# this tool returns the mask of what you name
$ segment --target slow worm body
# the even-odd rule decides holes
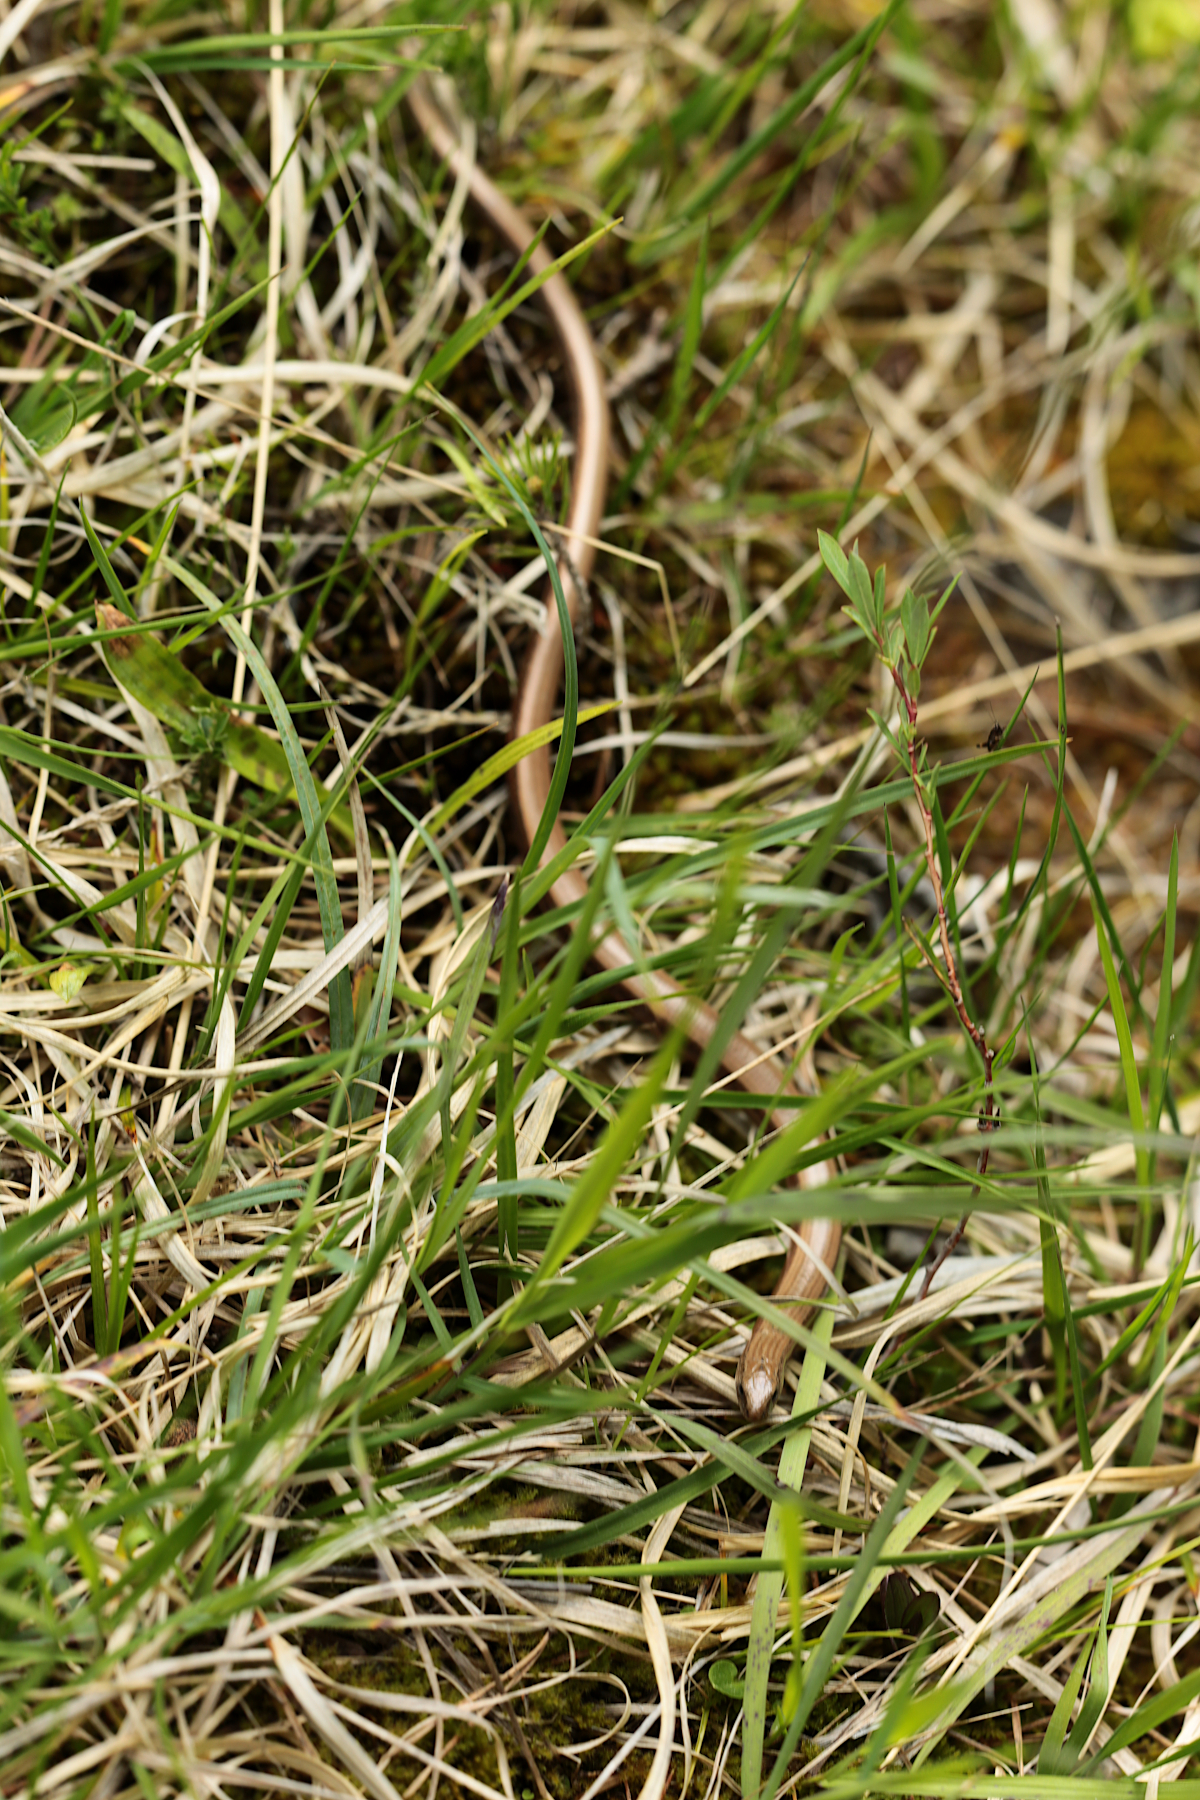
[[[582,599],[576,581],[586,581],[593,565],[606,493],[609,455],[609,415],[602,374],[591,333],[566,278],[554,273],[539,291],[562,352],[574,401],[575,449],[571,499],[559,572],[573,625]],[[524,216],[464,152],[422,83],[415,82],[408,95],[419,129],[458,179],[465,179],[473,202],[520,255],[535,235]],[[709,1006],[681,993],[659,972],[633,973],[634,955],[620,935],[610,931],[592,946],[592,955],[605,969],[620,973],[620,985],[664,1022],[680,1023],[693,1042],[704,1047],[718,1026],[717,1013]],[[840,1241],[840,1226],[828,1219],[805,1220],[794,1235],[773,1299],[800,1323],[823,1293]],[[513,725],[516,738],[533,732],[556,716],[563,669],[563,652],[556,606],[550,594],[541,628],[525,664]],[[736,1384],[740,1408],[747,1419],[759,1420],[769,1412],[795,1341],[787,1332],[761,1318],[755,1325],[739,1361]],[[740,1033],[735,1033],[723,1052],[722,1063],[746,1091],[780,1102],[797,1097],[778,1065]],[[531,751],[516,768],[513,785],[517,814],[527,841],[532,841],[548,797],[551,769],[549,748]],[[556,881],[550,893],[558,906],[577,904],[586,894],[586,878],[574,867]],[[795,1177],[792,1185],[820,1187],[831,1177],[824,1162]],[[548,862],[567,842],[557,821],[541,859]],[[536,275],[551,265],[550,255],[539,245],[528,259],[529,272]],[[782,1127],[793,1115],[781,1104],[772,1112],[773,1123]]]

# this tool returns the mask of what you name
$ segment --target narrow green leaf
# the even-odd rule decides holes
[[[156,635],[142,627],[122,607],[100,602],[96,604],[96,621],[101,635],[96,639],[108,671],[128,694],[171,730],[188,737],[197,730],[201,714],[215,715],[223,709],[223,702],[215,700],[180,660],[169,652]]]
[[[512,276],[501,295],[491,300],[467,318],[437,350],[422,373],[420,387],[430,391],[436,390],[471,351],[515,310],[524,305],[550,280],[588,252],[615,229],[615,221],[597,228],[512,292]],[[540,232],[518,260],[514,275],[524,268],[540,242]],[[470,434],[481,448],[481,442],[473,429]],[[489,454],[488,459],[495,474],[496,466]],[[503,485],[512,488],[507,478],[502,477]]]
[[[1036,875],[1028,885],[1023,899],[1010,924],[1010,932],[1015,932],[1038,895],[1048,905],[1050,900],[1049,887],[1049,874],[1064,807],[1064,792],[1067,756],[1068,726],[1061,626],[1056,626],[1056,648],[1059,700],[1057,757],[1051,769],[1049,757],[1044,749],[1039,751],[1049,769],[1055,796],[1050,826]]]
[[[899,1476],[864,1543],[834,1613],[806,1659],[800,1693],[774,1764],[762,1792],[762,1800],[774,1800],[786,1776],[796,1745],[826,1684],[844,1640],[872,1584],[878,1579],[878,1559],[897,1520],[924,1456],[925,1444],[919,1442]]]
[[[135,1207],[130,1213],[128,1250],[122,1260],[121,1253],[122,1205],[123,1183],[114,1185],[112,1218],[110,1225],[110,1284],[108,1304],[109,1338],[105,1353],[110,1356],[116,1355],[120,1348],[128,1298],[133,1282],[139,1238],[140,1219]]]
[[[459,1272],[467,1305],[468,1315],[472,1329],[478,1329],[483,1323],[485,1316],[470,1267],[460,1227],[456,1226],[455,1235]]]
[[[1167,1722],[1186,1710],[1200,1695],[1200,1670],[1196,1670],[1179,1682],[1164,1690],[1143,1699],[1117,1727],[1098,1752],[1078,1769],[1078,1777],[1086,1778],[1094,1774],[1099,1765],[1140,1739],[1147,1738]]]
[[[692,443],[723,404],[729,394],[743,379],[775,332],[786,313],[794,290],[803,272],[801,267],[762,325],[736,355],[721,379],[690,420],[684,433],[668,450],[663,459],[656,484],[656,491],[660,491],[669,484]]]
[[[93,1342],[98,1354],[106,1354],[108,1341],[107,1291],[105,1287],[98,1202],[98,1184],[95,1160],[94,1117],[90,1116],[86,1136],[85,1199],[88,1224],[88,1247],[93,1315]]]
[[[20,1118],[6,1110],[0,1108],[0,1132],[6,1135],[28,1152],[46,1157],[60,1168],[67,1166],[63,1158],[35,1131]]]
[[[779,1506],[779,1547],[787,1589],[791,1624],[791,1662],[788,1670],[780,1711],[781,1722],[789,1726],[799,1708],[804,1667],[802,1651],[803,1598],[806,1587],[803,1531],[794,1505],[784,1501]]]
[[[848,559],[836,539],[823,530],[818,529],[818,549],[823,563],[847,597],[851,597]]]
[[[1154,1023],[1149,1075],[1149,1090],[1147,1114],[1148,1129],[1155,1133],[1159,1128],[1167,1085],[1171,1037],[1173,967],[1175,958],[1176,916],[1178,889],[1178,834],[1173,832],[1169,867],[1166,906],[1164,918],[1160,985]],[[1153,1152],[1148,1157],[1148,1176],[1154,1178],[1156,1158]]]
[[[30,1486],[23,1433],[15,1415],[6,1382],[0,1380],[0,1478],[0,1488],[12,1497],[25,1533],[25,1541],[21,1553],[26,1556],[40,1554],[42,1534]]]
[[[880,14],[830,55],[808,79],[792,90],[770,116],[727,158],[714,175],[703,181],[678,211],[679,222],[684,223],[710,212],[718,199],[735,180],[803,114],[817,94],[846,66],[858,57],[860,68],[864,67],[880,36],[901,4],[901,0],[891,0]]]
[[[1036,1766],[1040,1775],[1070,1775],[1079,1759],[1064,1748],[1067,1733],[1091,1655],[1092,1646],[1090,1640],[1078,1655],[1055,1705],[1046,1729]]]
[[[356,1120],[367,1116],[381,1104],[376,1089],[382,1070],[382,1045],[391,1013],[394,989],[399,963],[402,904],[401,878],[396,853],[390,841],[385,839],[388,867],[388,912],[378,971],[371,999],[365,1034],[366,1042],[376,1047],[361,1070],[351,1091],[351,1117]]]
[[[665,416],[656,431],[647,433],[622,481],[622,495],[632,492],[641,466],[658,445],[664,446],[666,451],[646,499],[651,505],[669,482],[679,459],[679,428],[692,382],[695,360],[699,350],[704,320],[704,299],[709,279],[709,253],[710,221],[706,216],[695,252],[695,262],[685,310],[679,351],[674,363]],[[685,443],[691,434],[685,433]]]
[[[494,1042],[496,1058],[496,1168],[498,1181],[516,1183],[518,1168],[514,1115],[515,1081],[513,1033],[502,1032],[500,1022],[511,1017],[518,997],[521,913],[522,907],[519,871],[505,899],[503,918],[503,943],[497,1011],[498,1024]],[[499,1256],[516,1268],[519,1251],[520,1206],[516,1194],[499,1198],[497,1205],[497,1247]],[[511,1289],[510,1277],[502,1272],[497,1279],[497,1306],[508,1300]]]
[[[783,1582],[783,1569],[764,1566],[757,1575],[747,1647],[742,1744],[741,1785],[743,1800],[756,1800],[760,1787],[767,1718],[767,1700],[778,1611]],[[813,1324],[811,1339],[804,1358],[792,1411],[793,1419],[811,1417],[817,1405],[827,1364],[826,1354],[833,1327],[833,1311],[823,1310]],[[813,1432],[810,1423],[789,1434],[780,1456],[778,1479],[781,1486],[799,1491],[802,1487]],[[780,1559],[782,1502],[773,1499],[768,1516],[761,1553],[763,1565],[775,1565]]]
[[[904,593],[901,603],[901,614],[907,651],[910,661],[918,668],[923,662],[930,640],[930,626],[928,605],[923,596],[908,588]]]
[[[536,1275],[516,1301],[508,1324],[515,1329],[534,1316],[532,1300],[592,1231],[618,1177],[637,1145],[641,1142],[652,1113],[678,1053],[680,1033],[673,1031],[604,1133],[575,1185],[552,1231]]]
[[[1145,1542],[1146,1524],[1140,1515],[1150,1509],[1143,1501],[1130,1516],[1131,1523],[1081,1542],[1056,1565],[1057,1580],[1006,1624],[993,1631],[970,1657],[959,1688],[945,1699],[915,1760],[918,1768],[937,1752],[943,1738],[972,1698],[990,1684],[1012,1660],[1026,1655],[1037,1642],[1056,1630],[1060,1622],[1100,1588],[1100,1584]],[[1136,1709],[1127,1741],[1144,1735],[1156,1721],[1147,1716],[1157,1705],[1153,1700]],[[1105,1744],[1105,1758],[1117,1750],[1124,1726]],[[1166,1695],[1158,1696],[1158,1705],[1168,1700]],[[1090,1764],[1078,1772],[1086,1777]],[[1200,1693],[1200,1675],[1194,1691]]]
[[[1108,1630],[1113,1596],[1113,1577],[1111,1573],[1106,1579],[1101,1611],[1092,1652],[1087,1688],[1084,1700],[1067,1742],[1065,1755],[1071,1765],[1067,1772],[1073,1774],[1096,1728],[1099,1724],[1109,1700]]]
[[[163,568],[206,605],[250,668],[270,711],[284,751],[305,829],[326,952],[332,952],[345,936],[338,889],[325,823],[325,813],[286,703],[261,652],[208,587],[185,566],[164,553]],[[349,970],[344,967],[333,977],[329,990],[331,1044],[335,1052],[349,1051],[356,1038]]]
[[[242,934],[235,951],[233,966],[239,966],[265,923],[267,931],[243,998],[240,1014],[239,1034],[248,1026],[267,978],[272,970],[275,954],[287,926],[306,872],[305,864],[298,859],[277,878]]]
[[[1097,906],[1093,903],[1093,914],[1109,1000],[1118,1042],[1130,1124],[1135,1137],[1135,1163],[1137,1184],[1144,1194],[1149,1184],[1148,1152],[1144,1143],[1146,1129],[1140,1078],[1129,1022],[1105,922]]]
[[[866,564],[859,553],[856,541],[848,559],[849,581],[849,590],[855,605],[862,617],[871,620],[874,614],[874,585]]]
[[[928,1060],[928,1046],[919,1045],[873,1070],[864,1064],[840,1072],[819,1094],[799,1107],[795,1121],[757,1150],[725,1184],[726,1203],[733,1206],[752,1195],[760,1195],[779,1187],[797,1166],[800,1152],[808,1145],[829,1134],[856,1104]]]

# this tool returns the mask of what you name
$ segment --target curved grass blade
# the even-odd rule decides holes
[[[366,1022],[366,1042],[376,1047],[360,1071],[351,1089],[351,1119],[355,1121],[370,1114],[376,1106],[375,1089],[380,1080],[382,1065],[381,1043],[390,1013],[393,989],[399,960],[401,913],[401,882],[396,854],[390,842],[385,840],[389,872],[387,921],[381,955]]]
[[[325,810],[286,703],[260,650],[215,594],[185,566],[166,554],[161,558],[164,569],[195,595],[216,618],[250,669],[262,693],[280,738],[307,836],[326,953],[332,953],[345,936],[336,877],[325,822]],[[332,979],[329,989],[331,1043],[335,1053],[349,1051],[355,1039],[350,971],[342,967]]]
[[[799,1698],[769,1776],[761,1792],[762,1800],[773,1800],[786,1776],[794,1750],[831,1673],[836,1656],[873,1583],[879,1577],[878,1560],[900,1513],[925,1452],[925,1444],[918,1443],[869,1533],[833,1615],[806,1661]]]
[[[1117,1037],[1130,1123],[1134,1138],[1136,1182],[1142,1195],[1139,1205],[1146,1210],[1150,1204],[1146,1193],[1150,1178],[1149,1154],[1145,1144],[1146,1125],[1136,1052],[1109,936],[1109,926],[1098,904],[1093,904],[1093,914],[1109,1000]],[[1143,1253],[1146,1243],[1146,1218],[1142,1234]]]
[[[1178,886],[1178,832],[1172,838],[1167,891],[1167,901],[1163,924],[1162,965],[1158,1001],[1153,1028],[1147,1115],[1147,1125],[1151,1134],[1158,1131],[1167,1090],[1171,1043],[1172,990],[1175,951]],[[1149,1158],[1149,1175],[1153,1179],[1157,1158],[1152,1151]]]
[[[767,1697],[776,1624],[783,1581],[783,1566],[773,1566],[780,1562],[782,1500],[774,1500],[771,1504],[761,1552],[763,1565],[757,1577],[747,1648],[741,1770],[742,1800],[752,1800],[760,1788],[767,1716]],[[826,1366],[825,1353],[833,1328],[833,1312],[825,1309],[813,1324],[811,1341],[805,1357],[791,1417],[810,1417],[817,1405]],[[801,1490],[812,1435],[811,1424],[805,1424],[786,1439],[780,1458],[777,1480],[782,1487]]]
[[[1145,1542],[1143,1514],[1155,1512],[1161,1497],[1151,1493],[1132,1513],[1128,1524],[1080,1542],[1047,1572],[1016,1617],[992,1630],[972,1653],[960,1673],[960,1679],[930,1723],[930,1731],[915,1759],[918,1767],[935,1754],[943,1738],[972,1699],[1015,1659],[1026,1655],[1035,1643],[1055,1630],[1061,1620],[1101,1590],[1104,1582],[1129,1556],[1136,1555]],[[1142,1720],[1124,1741],[1141,1736],[1159,1721],[1145,1716],[1156,1707],[1153,1702],[1137,1715]],[[1120,1729],[1104,1748],[1104,1757],[1116,1751],[1121,1735]],[[1199,1675],[1191,1691],[1200,1694]],[[1090,1771],[1087,1765],[1078,1772],[1085,1777]],[[1167,1694],[1157,1697],[1161,1703],[1168,1699]]]
[[[644,1133],[679,1050],[680,1032],[672,1031],[643,1078],[629,1094],[619,1113],[610,1123],[569,1196],[553,1228],[536,1275],[516,1301],[508,1322],[514,1329],[535,1317],[538,1303],[544,1299],[546,1287],[569,1256],[593,1230],[617,1178]]]
[[[98,646],[111,676],[125,691],[179,738],[186,753],[209,751],[222,756],[238,773],[266,791],[286,798],[296,793],[290,763],[281,745],[257,727],[237,719],[223,697],[211,694],[165,645],[118,606],[97,601]],[[345,806],[331,810],[330,819],[345,836],[352,837],[353,828]]]

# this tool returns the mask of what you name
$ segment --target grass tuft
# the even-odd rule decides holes
[[[905,7],[511,12],[293,17],[275,0],[262,21],[203,10],[15,6],[0,23],[0,1782],[9,1796],[308,1792],[711,1795],[1140,1795],[1163,1779],[1196,1789],[1197,985],[1197,353],[1194,201],[1200,61],[1170,8]],[[530,280],[425,145],[403,101],[418,70],[449,72],[473,150],[531,216],[592,322],[614,410],[610,511],[560,710],[553,791],[588,898],[547,909],[553,877],[516,839],[505,793],[512,702],[573,481],[572,402]],[[588,955],[606,929],[782,1062],[806,1092],[785,1126],[678,1035],[663,1036]],[[813,1215],[837,1218],[845,1246],[825,1306],[799,1327],[768,1296],[788,1234]],[[743,1425],[733,1375],[748,1325],[765,1313],[802,1351],[769,1421]]]

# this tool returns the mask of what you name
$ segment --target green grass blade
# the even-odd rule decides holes
[[[109,1334],[105,1354],[113,1357],[119,1351],[123,1335],[127,1304],[133,1284],[139,1240],[139,1219],[135,1210],[131,1210],[129,1226],[129,1246],[125,1258],[121,1258],[122,1189],[119,1183],[114,1190],[112,1214],[110,1225],[110,1282],[108,1302]]]
[[[622,1169],[642,1138],[679,1050],[680,1033],[671,1032],[647,1071],[605,1131],[582,1174],[574,1184],[553,1229],[533,1280],[514,1304],[509,1324],[516,1329],[535,1316],[533,1308],[565,1261],[591,1233]]]
[[[86,1144],[85,1194],[88,1224],[88,1248],[93,1316],[93,1343],[101,1354],[106,1353],[108,1342],[108,1298],[104,1278],[99,1212],[97,1172],[95,1159],[94,1118],[89,1117]]]
[[[563,715],[558,751],[554,762],[547,799],[523,866],[526,876],[536,873],[559,812],[569,777],[579,716],[578,667],[571,621],[557,561],[526,500],[473,424],[445,399],[429,390],[432,397],[454,418],[476,446],[497,482],[503,487],[527,527],[547,567],[556,608],[563,650]],[[514,761],[527,752],[518,746],[507,747]],[[426,389],[430,377],[426,374],[422,390]]]
[[[532,277],[513,292],[491,299],[469,317],[433,355],[421,375],[419,389],[436,390],[461,362],[491,331],[536,294],[554,275],[563,273],[573,262],[585,255],[615,229],[615,222],[599,227],[566,251],[545,269]],[[525,266],[540,240],[540,232],[518,260],[515,274]],[[472,428],[471,433],[495,474],[501,473]],[[499,475],[503,485],[513,491],[508,477]]]
[[[808,79],[793,89],[763,124],[748,137],[725,161],[718,171],[698,186],[679,208],[676,216],[680,223],[689,222],[709,212],[733,182],[803,114],[817,94],[839,72],[857,59],[861,71],[879,38],[899,8],[902,0],[890,0],[884,11],[831,54]]]
[[[1078,1775],[1085,1779],[1093,1775],[1101,1763],[1108,1761],[1119,1751],[1140,1739],[1148,1737],[1191,1705],[1200,1695],[1200,1670],[1196,1670],[1177,1683],[1143,1700],[1116,1728],[1100,1750],[1078,1770]]]
[[[1173,1010],[1173,972],[1175,953],[1178,888],[1178,834],[1173,832],[1167,886],[1167,901],[1164,916],[1160,986],[1154,1021],[1149,1074],[1147,1125],[1152,1134],[1159,1129],[1167,1087],[1171,1045],[1171,1026]],[[1148,1178],[1153,1181],[1156,1165],[1156,1153],[1150,1152],[1148,1158]]]
[[[1146,1123],[1143,1107],[1141,1084],[1135,1049],[1105,920],[1099,906],[1094,904],[1093,909],[1097,938],[1114,1025],[1117,1036],[1130,1125],[1135,1137],[1136,1180],[1143,1197],[1140,1204],[1148,1208],[1149,1154],[1145,1144]]]
[[[515,1079],[513,1034],[502,1034],[498,1028],[493,1040],[496,1059],[496,1162],[499,1182],[516,1184],[518,1164],[514,1119]],[[521,884],[519,872],[507,895],[503,917],[503,941],[497,1009],[498,1020],[511,1019],[517,1000],[520,956]],[[515,1194],[499,1198],[497,1205],[497,1255],[515,1267],[519,1251],[520,1206]],[[498,1275],[497,1305],[504,1303],[512,1289],[508,1275]]]
[[[757,1576],[747,1648],[742,1741],[741,1786],[743,1800],[754,1800],[760,1788],[767,1719],[767,1698],[783,1573],[779,1568],[764,1566]],[[793,1419],[810,1417],[817,1406],[827,1361],[825,1354],[833,1328],[833,1313],[826,1309],[814,1322],[792,1410]],[[803,1425],[786,1439],[779,1460],[778,1481],[782,1488],[801,1490],[811,1441],[811,1425]],[[777,1562],[780,1542],[781,1499],[773,1500],[766,1525],[761,1555],[764,1565]]]
[[[1074,1773],[1089,1740],[1100,1722],[1109,1699],[1108,1633],[1113,1594],[1113,1578],[1110,1574],[1106,1581],[1099,1620],[1090,1660],[1089,1680],[1084,1700],[1067,1742],[1065,1756],[1070,1765],[1067,1773]]]
[[[794,290],[802,275],[801,269],[794,277],[761,326],[737,354],[709,397],[699,408],[680,439],[669,450],[663,459],[655,485],[655,491],[659,492],[668,485],[691,446],[734,387],[738,385],[757,359],[764,346],[769,342],[786,313]]]
[[[918,1767],[926,1763],[972,1698],[989,1684],[1013,1659],[1026,1655],[1037,1642],[1056,1630],[1060,1622],[1102,1589],[1102,1584],[1143,1541],[1144,1526],[1137,1515],[1146,1510],[1149,1502],[1142,1502],[1127,1525],[1081,1541],[1055,1565],[1055,1579],[1041,1584],[1037,1593],[1007,1622],[996,1627],[976,1648],[964,1669],[960,1685],[935,1715],[927,1738],[916,1758]],[[1149,1723],[1131,1733],[1132,1738],[1151,1728]],[[1110,1739],[1105,1754],[1120,1746]],[[1200,1693],[1200,1677],[1195,1691]],[[1088,1774],[1086,1765],[1079,1773]]]
[[[867,1536],[834,1613],[808,1657],[798,1701],[762,1793],[762,1800],[774,1800],[787,1774],[793,1752],[832,1671],[836,1657],[872,1583],[878,1578],[877,1561],[899,1516],[926,1449],[920,1442],[895,1480],[896,1484]]]
[[[388,911],[383,943],[365,1029],[366,1042],[380,1046],[384,1037],[391,1011],[399,961],[402,902],[402,889],[398,859],[391,843],[385,843],[388,863]],[[375,1090],[382,1072],[382,1054],[377,1049],[362,1068],[351,1092],[351,1117],[356,1120],[367,1116],[382,1102]]]
[[[664,415],[657,427],[647,430],[641,443],[637,446],[618,487],[614,504],[620,510],[633,493],[645,463],[660,445],[673,446],[692,381],[696,356],[699,351],[704,321],[704,299],[709,279],[709,222],[706,217],[695,254],[695,266],[684,313],[679,351],[674,363]],[[665,465],[654,481],[649,497],[652,501],[661,491],[668,477]]]
[[[188,738],[198,732],[201,718],[206,715],[215,721],[228,710],[223,702],[211,696],[199,681],[159,639],[118,606],[97,603],[98,645],[107,669],[119,686],[169,729]]]
[[[4,1109],[0,1109],[0,1132],[6,1135],[32,1155],[44,1156],[62,1170],[68,1166],[62,1156],[33,1129],[17,1116]]]
[[[334,951],[345,935],[336,876],[325,824],[325,812],[287,706],[258,647],[229,614],[226,606],[186,567],[164,553],[162,566],[208,608],[251,670],[270,711],[284,751],[306,833],[326,952]],[[345,967],[337,972],[329,986],[331,1044],[335,1052],[349,1051],[355,1040],[350,972]]]

